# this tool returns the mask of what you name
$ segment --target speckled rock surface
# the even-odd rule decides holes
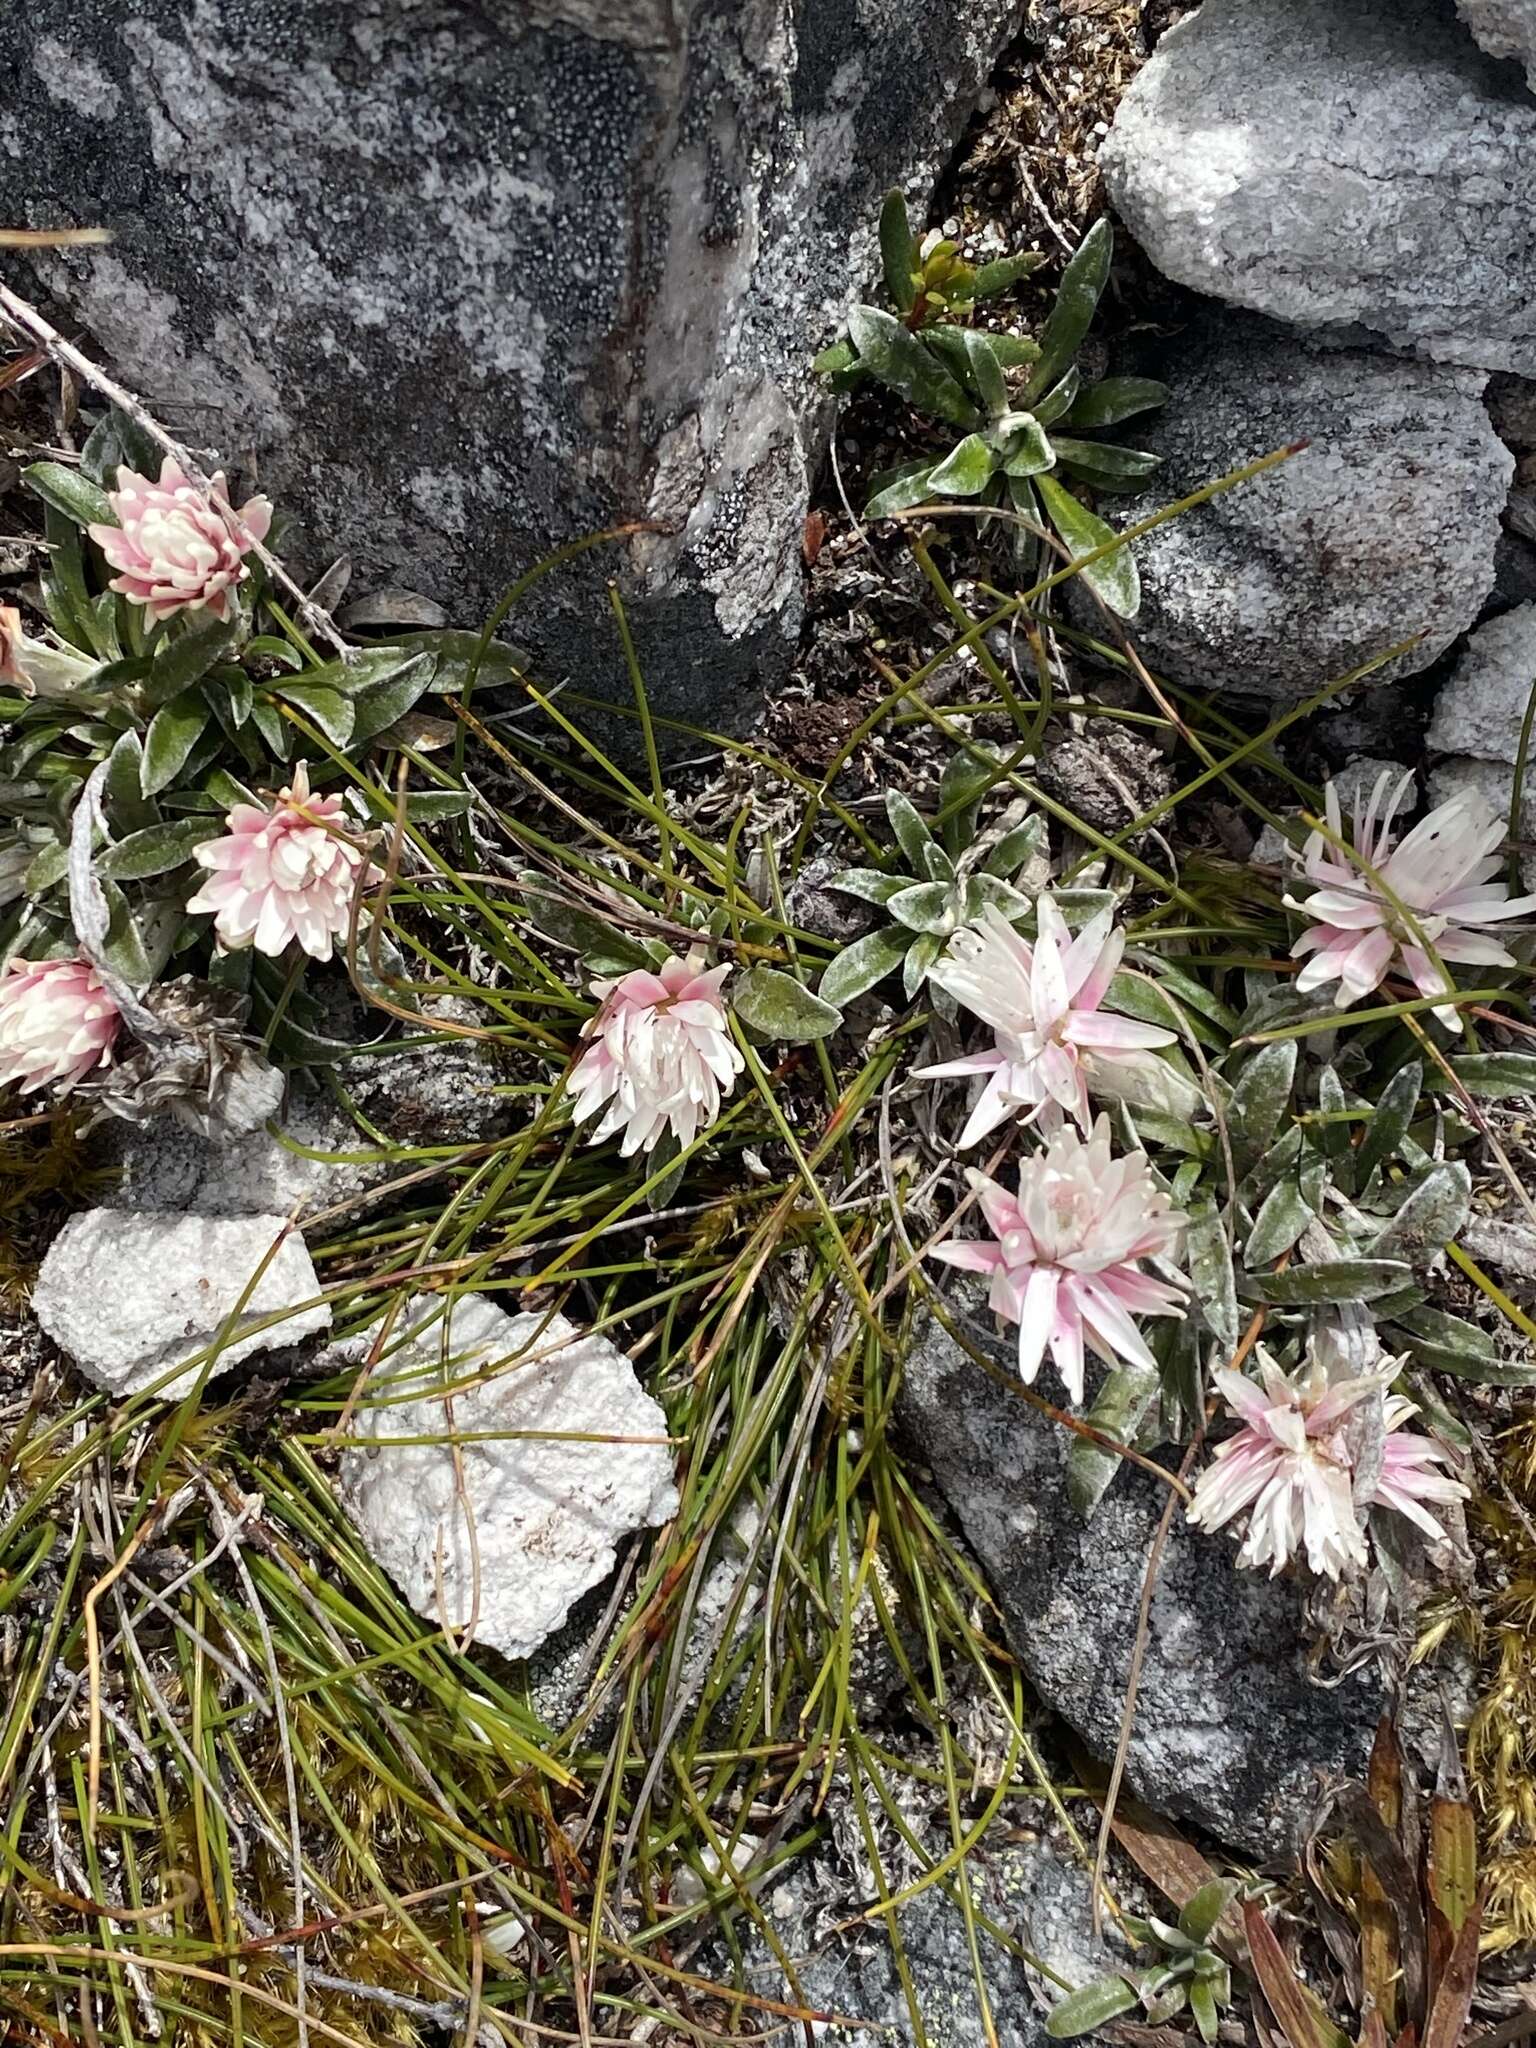
[[[1468,791],[1475,793],[1497,813],[1507,817],[1513,796],[1514,772],[1512,764],[1467,756],[1449,756],[1436,763],[1429,772],[1428,789],[1430,803],[1436,806]],[[1523,790],[1519,822],[1519,837],[1529,845],[1536,845],[1536,790],[1528,779]],[[1524,889],[1536,892],[1536,851],[1523,855],[1521,866]]]
[[[1457,10],[1482,48],[1492,57],[1515,61],[1524,66],[1528,82],[1536,90],[1536,0],[1456,0]]]
[[[1375,1684],[1358,1673],[1331,1690],[1308,1681],[1298,1588],[1235,1569],[1233,1542],[1200,1534],[1175,1516],[1153,1598],[1150,1630],[1127,1766],[1127,1782],[1154,1810],[1196,1821],[1222,1840],[1262,1858],[1287,1858],[1303,1829],[1320,1774],[1359,1774],[1384,1698]],[[1109,1761],[1117,1744],[1146,1560],[1167,1496],[1159,1481],[1133,1468],[1120,1472],[1091,1521],[1084,1523],[1066,1495],[1067,1437],[979,1368],[938,1325],[929,1323],[908,1354],[900,1414],[988,1575],[1012,1645],[1043,1702],[1074,1727],[1094,1754]],[[1005,1372],[1011,1369],[1011,1346],[971,1323]],[[977,1290],[956,1289],[956,1300],[978,1304]]]
[[[226,1141],[209,1140],[163,1117],[138,1126],[108,1120],[91,1135],[95,1159],[118,1174],[103,1196],[104,1206],[135,1210],[186,1210],[216,1217],[288,1212],[301,1202],[308,1211],[341,1203],[420,1168],[428,1162],[382,1151],[332,1101],[294,1096],[276,1122],[280,1135],[266,1128]],[[369,1123],[395,1144],[426,1148],[461,1147],[496,1138],[515,1124],[520,1113],[516,1100],[493,1092],[504,1074],[487,1042],[443,1035],[431,1043],[354,1060],[346,1069],[348,1092]],[[423,1007],[483,1027],[488,1013],[450,999]]]
[[[629,1358],[604,1337],[579,1330],[561,1316],[508,1315],[485,1295],[457,1298],[445,1327],[440,1298],[417,1296],[403,1313],[369,1388],[416,1398],[373,1404],[364,1393],[353,1431],[371,1442],[341,1456],[340,1492],[371,1553],[419,1613],[512,1657],[527,1657],[563,1622],[573,1601],[612,1571],[618,1543],[635,1530],[663,1524],[677,1508],[672,1451],[665,1442],[615,1442],[602,1439],[667,1436],[665,1411],[640,1386]],[[448,1397],[430,1390],[444,1381],[445,1347],[449,1381],[483,1379]]]
[[[879,1918],[846,1932],[836,1931],[879,1895],[866,1844],[845,1788],[837,1782],[828,1805],[829,1833],[811,1856],[753,1887],[776,1938],[795,1966],[799,1992],[813,2008],[864,2019],[865,2026],[828,2029],[824,2039],[852,2048],[978,2048],[984,2036],[963,1912],[939,1884],[927,1887],[898,1912],[897,1923],[924,2024],[921,2037],[914,2029],[886,1927]],[[1054,1838],[1041,1807],[1011,1801],[967,1866],[974,1906],[1075,1987],[1124,1959],[1124,1951],[1108,1952],[1092,1936],[1089,1879],[1065,1843]],[[978,1928],[982,1975],[999,2048],[1045,2048],[1045,2012],[1061,1990]],[[931,1867],[951,1846],[941,1784],[919,1789],[893,1769],[885,1780]],[[925,1868],[876,1802],[868,1801],[886,1883],[893,1893],[918,1880]],[[761,1935],[744,1926],[744,1982],[760,1997],[794,1998],[781,1964]],[[731,1982],[732,1958],[716,1944],[699,1961],[705,1975]],[[938,1774],[943,1765],[936,1750],[921,1760]],[[1121,1874],[1114,1872],[1115,1890],[1124,1896]]]
[[[1426,667],[1474,621],[1495,580],[1494,555],[1514,457],[1493,431],[1480,400],[1480,373],[1369,352],[1307,344],[1276,324],[1240,314],[1214,313],[1178,344],[1176,401],[1137,430],[1140,442],[1165,458],[1153,492],[1104,502],[1108,517],[1127,524],[1245,462],[1305,437],[1310,444],[1279,467],[1158,528],[1136,544],[1144,598],[1134,629],[1146,660],[1178,681],[1286,704],[1300,700],[1391,646],[1419,634],[1417,645],[1366,680],[1365,689]]]
[[[1474,792],[1502,816],[1510,811],[1521,730],[1536,677],[1536,603],[1526,603],[1485,622],[1472,636],[1437,698],[1427,743],[1438,758],[1430,774],[1430,798],[1437,804],[1466,791]],[[1536,788],[1528,776],[1522,794],[1519,835],[1525,842],[1536,842]],[[1526,888],[1536,890],[1536,852],[1522,862]]]
[[[1263,0],[1210,0],[1167,33],[1123,99],[1100,157],[1112,201],[1151,258],[1168,276],[1205,293],[1310,328],[1362,326],[1433,359],[1491,369],[1536,370],[1536,188],[1529,171],[1536,145],[1536,103],[1516,69],[1485,54],[1447,0]]]
[[[357,584],[407,583],[474,624],[509,581],[563,540],[633,519],[662,526],[543,584],[517,614],[518,637],[600,696],[633,701],[601,583],[621,567],[653,707],[707,724],[741,725],[789,662],[800,611],[800,547],[820,397],[808,365],[874,261],[874,215],[884,188],[903,181],[924,199],[1023,3],[980,0],[915,9],[892,0],[484,0],[135,0],[33,0],[0,12],[0,219],[108,221],[117,241],[39,266],[60,303],[191,439],[258,455],[262,485],[305,524],[310,563],[352,554]]]
[[[226,1220],[145,1213],[130,1216],[98,1207],[69,1218],[44,1258],[31,1303],[41,1327],[95,1384],[118,1396],[147,1388],[208,1347],[222,1330],[276,1241],[282,1239],[251,1291],[207,1377],[215,1379],[252,1354],[295,1344],[331,1325],[330,1306],[312,1299],[321,1291],[304,1240],[278,1213]],[[200,1367],[190,1365],[155,1390],[161,1399],[178,1399],[195,1383]],[[267,1329],[252,1327],[276,1315],[282,1318]]]
[[[1536,679],[1536,603],[1515,608],[1483,624],[1472,636],[1437,698],[1428,741],[1434,752],[1474,757],[1515,766],[1522,727]]]

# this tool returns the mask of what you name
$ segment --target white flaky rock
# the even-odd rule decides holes
[[[95,1208],[68,1220],[43,1261],[31,1305],[42,1328],[95,1384],[118,1396],[153,1387],[162,1398],[179,1399],[194,1385],[202,1366],[190,1363],[220,1336],[262,1260],[268,1260],[207,1373],[211,1380],[255,1353],[289,1345],[329,1327],[331,1319],[303,1238],[279,1213],[231,1219]]]
[[[442,1299],[417,1296],[400,1322],[404,1341],[392,1342],[371,1376],[353,1430],[370,1442],[343,1453],[339,1490],[371,1553],[422,1616],[515,1658],[526,1657],[560,1625],[574,1601],[613,1569],[616,1544],[632,1531],[663,1524],[678,1506],[664,1410],[641,1388],[629,1358],[603,1336],[582,1332],[561,1316],[508,1315],[483,1295],[455,1299],[446,1318]],[[409,1390],[418,1397],[388,1405],[368,1397]],[[455,1395],[440,1392],[447,1383],[484,1378]]]
[[[1168,32],[1125,95],[1100,156],[1112,202],[1154,262],[1169,277],[1215,297],[1309,328],[1365,327],[1432,359],[1486,369],[1536,371],[1536,279],[1529,256],[1536,229],[1536,103],[1514,68],[1485,54],[1443,0],[1210,0]]]

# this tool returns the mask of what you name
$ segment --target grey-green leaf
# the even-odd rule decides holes
[[[1239,1889],[1235,1881],[1228,1879],[1213,1879],[1200,1887],[1188,1900],[1178,1916],[1179,1931],[1199,1946],[1205,1946]]]
[[[956,445],[929,473],[929,489],[937,495],[960,498],[976,496],[984,489],[993,472],[996,459],[994,451],[979,433],[971,433]]]
[[[1141,1368],[1121,1368],[1108,1372],[1085,1419],[1105,1435],[1121,1443],[1130,1443],[1159,1395],[1158,1375]],[[1067,1487],[1070,1500],[1084,1521],[1090,1519],[1123,1464],[1122,1458],[1085,1438],[1074,1436],[1068,1457]]]
[[[1040,340],[1041,355],[1029,382],[1027,395],[1032,396],[1049,389],[1074,358],[1092,320],[1109,273],[1113,249],[1113,235],[1107,219],[1101,218],[1087,233],[1063,273],[1054,304]]]
[[[1042,814],[1035,813],[1004,835],[986,858],[984,866],[987,873],[1006,879],[1012,878],[1028,863],[1045,851],[1049,829]]]
[[[1165,403],[1169,395],[1168,387],[1156,380],[1132,376],[1105,377],[1084,389],[1074,401],[1068,416],[1072,426],[1087,429],[1105,428]]]
[[[104,850],[96,860],[97,875],[121,881],[146,879],[173,871],[190,859],[197,845],[219,834],[223,828],[220,819],[204,816],[150,826],[130,834]]]
[[[1086,473],[1090,482],[1101,477],[1109,479],[1141,479],[1160,466],[1162,458],[1150,452],[1126,448],[1112,443],[1086,441],[1058,434],[1053,436],[1053,446],[1060,461]]]
[[[892,896],[910,885],[908,878],[901,875],[892,875],[873,870],[845,870],[832,877],[826,886],[841,893],[846,893],[879,906],[888,904]]]
[[[1504,1356],[1492,1338],[1476,1325],[1448,1313],[1422,1305],[1394,1317],[1394,1326],[1408,1338],[1418,1362],[1433,1370],[1446,1372],[1471,1383],[1521,1387],[1536,1384],[1536,1365]]]
[[[1518,1096],[1536,1095],[1536,1054],[1506,1053],[1466,1055],[1452,1063],[1452,1071],[1468,1092],[1476,1097],[1495,1100]]]
[[[752,1031],[767,1039],[796,1043],[828,1037],[842,1022],[841,1012],[786,973],[760,965],[750,968],[737,985],[732,999],[735,1012]]]
[[[141,794],[149,797],[170,786],[190,757],[207,724],[210,714],[208,706],[201,696],[188,693],[164,705],[155,713],[144,739],[140,776]]]
[[[993,260],[977,268],[972,288],[973,299],[980,302],[998,295],[1038,267],[1044,259],[1042,254],[1034,252],[1024,252]]]
[[[898,891],[886,905],[892,916],[910,931],[933,934],[946,939],[958,922],[955,912],[953,885],[942,881],[911,885]]]
[[[1062,419],[1071,408],[1081,384],[1080,371],[1073,365],[1066,370],[1053,389],[1037,400],[1033,406],[1034,415],[1042,425],[1049,426]]]
[[[1075,562],[1118,539],[1113,528],[1081,504],[1053,476],[1041,475],[1032,480],[1050,521]],[[1140,605],[1139,573],[1129,549],[1123,546],[1080,569],[1084,583],[1110,610],[1123,619],[1133,619]]]
[[[356,694],[351,700],[354,716],[348,743],[353,749],[386,730],[413,708],[433,681],[434,664],[428,656],[422,655],[408,661],[390,677]]]
[[[849,314],[849,330],[861,360],[877,378],[918,410],[934,414],[964,429],[975,424],[976,409],[960,385],[897,319],[877,308],[857,304]]]
[[[1398,1260],[1344,1259],[1312,1265],[1294,1266],[1281,1273],[1245,1276],[1242,1290],[1246,1297],[1274,1306],[1311,1306],[1344,1303],[1364,1303],[1391,1294],[1413,1280],[1409,1265]]]
[[[78,471],[53,462],[45,461],[32,464],[23,471],[24,478],[42,499],[82,528],[92,523],[116,525],[116,520],[105,492]]]
[[[1358,1188],[1364,1191],[1376,1169],[1387,1162],[1399,1149],[1413,1120],[1422,1090],[1423,1071],[1421,1062],[1410,1062],[1398,1071],[1384,1089],[1378,1101],[1375,1114],[1366,1124],[1364,1136],[1356,1156]]]
[[[1006,412],[1009,402],[1003,367],[988,335],[980,330],[963,330],[969,374],[986,413],[994,418]]]
[[[907,797],[899,791],[887,790],[885,797],[885,806],[890,824],[900,847],[910,863],[910,871],[915,874],[927,873],[926,857],[929,849],[936,846],[931,830]]]
[[[892,189],[886,195],[880,214],[879,236],[884,282],[892,301],[903,314],[911,310],[915,298],[914,274],[917,268],[917,254],[911,230],[906,202],[900,189]]]
[[[293,682],[278,680],[273,686],[277,694],[303,712],[337,748],[346,746],[352,737],[355,720],[355,701],[341,691],[296,678]]]
[[[1216,1205],[1207,1199],[1191,1209],[1186,1244],[1186,1256],[1195,1299],[1212,1334],[1230,1351],[1236,1344],[1239,1333],[1235,1278],[1232,1256]]]
[[[1009,433],[1003,465],[1006,475],[1019,478],[1036,476],[1052,468],[1056,459],[1051,442],[1040,422],[1031,415],[1015,415],[1018,425]]]
[[[1465,1163],[1442,1162],[1430,1168],[1402,1201],[1388,1223],[1366,1249],[1372,1257],[1420,1260],[1452,1240],[1465,1224],[1471,1205],[1471,1175]]]
[[[840,1008],[876,986],[899,967],[911,943],[910,933],[902,926],[889,926],[870,933],[847,946],[830,964],[822,976],[817,992],[824,1002]]]
[[[940,810],[944,815],[941,829],[944,841],[951,854],[957,856],[969,845],[974,832],[979,804],[986,791],[998,777],[998,762],[995,750],[982,747],[983,759],[964,748],[957,748],[948,758],[941,776],[939,790]]]
[[[929,970],[938,959],[944,947],[944,940],[936,935],[924,934],[914,940],[908,948],[902,967],[904,993],[909,1001],[915,997]]]
[[[1265,1198],[1255,1218],[1245,1248],[1245,1263],[1252,1268],[1268,1265],[1294,1247],[1319,1210],[1326,1176],[1326,1163],[1319,1155],[1304,1156],[1298,1177],[1287,1176],[1278,1181]]]
[[[239,621],[225,621],[205,616],[163,643],[157,650],[144,685],[145,702],[152,707],[164,705],[201,680],[234,649],[239,630]]]
[[[1117,1975],[1107,1975],[1069,1994],[1055,2005],[1046,2017],[1045,2032],[1052,2039],[1071,2040],[1093,2032],[1139,2004],[1138,1993],[1126,1979]]]
[[[1281,1134],[1282,1123],[1291,1099],[1298,1054],[1296,1040],[1282,1040],[1260,1048],[1248,1061],[1234,1089],[1226,1112],[1235,1173],[1241,1179]]]
[[[933,464],[926,459],[904,465],[886,478],[864,505],[864,518],[871,519],[890,517],[924,502],[933,496],[930,480]]]

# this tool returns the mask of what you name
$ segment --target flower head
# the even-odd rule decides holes
[[[1181,1288],[1142,1272],[1139,1261],[1172,1253],[1186,1219],[1156,1185],[1144,1153],[1112,1157],[1107,1118],[1099,1118],[1087,1142],[1065,1123],[1042,1150],[1021,1161],[1017,1198],[997,1182],[972,1169],[967,1175],[995,1241],[951,1240],[935,1247],[932,1255],[953,1266],[990,1275],[989,1303],[996,1313],[1019,1327],[1019,1370],[1026,1383],[1033,1383],[1047,1348],[1074,1402],[1084,1397],[1085,1345],[1110,1364],[1120,1360],[1154,1370],[1156,1364],[1133,1318],[1140,1315],[1183,1315]]]
[[[275,957],[295,938],[314,960],[330,960],[335,939],[347,931],[355,879],[365,859],[361,851],[337,834],[344,821],[340,797],[311,795],[306,764],[299,762],[290,787],[282,789],[269,808],[240,804],[227,813],[227,834],[197,846],[194,858],[212,873],[186,907],[191,912],[212,912],[220,944],[234,950],[253,945],[258,951]]]
[[[1424,1503],[1449,1504],[1466,1497],[1469,1489],[1440,1468],[1451,1462],[1447,1447],[1434,1437],[1404,1432],[1404,1426],[1419,1410],[1403,1396],[1389,1395],[1384,1403],[1385,1440],[1382,1449],[1382,1466],[1367,1504],[1390,1509],[1410,1519],[1432,1542],[1444,1541],[1445,1531]]]
[[[578,1124],[607,1109],[589,1141],[596,1143],[623,1129],[622,1156],[650,1150],[669,1126],[681,1146],[714,1121],[744,1062],[729,1035],[721,987],[731,968],[703,969],[704,949],[696,947],[686,957],[673,955],[655,969],[643,968],[591,986],[601,1005],[582,1031],[591,1042],[571,1072],[569,1087]]]
[[[1442,996],[1453,988],[1424,947],[1426,941],[1441,961],[1488,966],[1516,965],[1506,948],[1480,928],[1536,911],[1536,895],[1510,899],[1504,883],[1495,880],[1505,824],[1476,792],[1463,792],[1429,813],[1394,847],[1392,826],[1413,782],[1408,770],[1390,793],[1391,774],[1384,772],[1354,814],[1353,847],[1374,876],[1340,852],[1320,831],[1311,834],[1301,855],[1306,876],[1317,888],[1306,899],[1285,899],[1313,922],[1290,950],[1298,959],[1310,954],[1297,977],[1297,989],[1305,993],[1337,980],[1343,1005],[1358,1002],[1381,984],[1395,959],[1425,997]],[[1340,800],[1331,782],[1326,791],[1326,820],[1334,840],[1344,839]],[[1444,1004],[1433,1012],[1451,1030],[1461,1029],[1456,1009]]]
[[[1217,1370],[1213,1380],[1244,1426],[1219,1447],[1197,1483],[1188,1519],[1211,1532],[1247,1512],[1249,1528],[1237,1558],[1240,1565],[1269,1566],[1271,1577],[1302,1551],[1313,1572],[1335,1579],[1367,1559],[1361,1512],[1374,1504],[1404,1513],[1435,1541],[1445,1534],[1423,1503],[1460,1499],[1467,1490],[1437,1468],[1449,1455],[1434,1439],[1400,1433],[1416,1409],[1401,1397],[1389,1397],[1383,1405],[1384,1444],[1380,1471],[1367,1497],[1356,1499],[1358,1453],[1346,1425],[1350,1411],[1391,1382],[1396,1366],[1343,1378],[1334,1376],[1324,1346],[1313,1345],[1304,1371],[1289,1378],[1268,1355],[1259,1352],[1260,1385],[1232,1370]]]
[[[118,524],[94,523],[87,530],[117,572],[110,586],[160,620],[180,612],[204,609],[220,620],[229,618],[235,588],[250,574],[243,557],[266,537],[273,516],[270,502],[263,496],[252,497],[237,513],[227,505],[223,472],[213,475],[207,494],[189,481],[174,458],[166,456],[157,482],[122,467],[118,473],[118,488],[107,497]]]
[[[993,1049],[916,1071],[923,1078],[986,1074],[990,1077],[961,1134],[960,1147],[968,1148],[1016,1113],[1050,1131],[1070,1112],[1086,1132],[1089,1126],[1089,1082],[1099,1061],[1109,1066],[1145,1061],[1150,1049],[1173,1043],[1173,1031],[1099,1010],[1124,951],[1125,933],[1113,927],[1112,911],[1101,911],[1073,938],[1055,902],[1043,892],[1036,900],[1037,939],[1031,947],[996,906],[986,905],[979,921],[953,933],[945,958],[930,971],[930,978],[994,1030]]]
[[[69,696],[98,671],[100,664],[73,650],[30,637],[24,630],[20,612],[16,607],[0,605],[0,682],[17,690],[25,698],[41,694],[48,697]]]
[[[13,955],[0,976],[0,1087],[17,1084],[24,1095],[52,1083],[66,1091],[107,1061],[121,1022],[118,1008],[91,964],[80,957],[32,962]]]

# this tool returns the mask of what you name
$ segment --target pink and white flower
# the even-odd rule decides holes
[[[1496,880],[1506,825],[1477,792],[1463,792],[1429,813],[1394,847],[1393,823],[1413,783],[1408,770],[1389,795],[1390,774],[1384,772],[1354,814],[1353,847],[1384,888],[1320,832],[1311,834],[1302,853],[1303,867],[1316,892],[1303,899],[1288,896],[1285,901],[1314,922],[1290,949],[1294,957],[1307,958],[1295,985],[1305,993],[1337,980],[1343,1007],[1359,1001],[1379,987],[1395,960],[1424,997],[1444,996],[1454,986],[1429,955],[1425,941],[1442,962],[1501,967],[1515,965],[1514,956],[1482,928],[1536,911],[1536,894],[1510,900],[1505,884]],[[1331,782],[1325,792],[1327,824],[1335,839],[1344,840],[1341,805]],[[1442,1004],[1433,1014],[1452,1031],[1462,1028],[1455,1008]]]
[[[1335,1580],[1368,1560],[1363,1511],[1375,1505],[1405,1514],[1434,1541],[1444,1541],[1445,1532],[1423,1503],[1446,1503],[1464,1497],[1466,1489],[1438,1468],[1450,1458],[1446,1448],[1430,1437],[1401,1434],[1405,1421],[1417,1412],[1412,1403],[1395,1395],[1384,1401],[1381,1469],[1367,1498],[1357,1498],[1357,1453],[1347,1426],[1350,1411],[1392,1381],[1396,1366],[1341,1379],[1331,1372],[1323,1346],[1312,1346],[1305,1369],[1291,1379],[1261,1350],[1258,1355],[1261,1385],[1230,1369],[1214,1372],[1213,1381],[1244,1427],[1219,1447],[1197,1483],[1188,1519],[1196,1526],[1213,1532],[1245,1513],[1250,1518],[1237,1563],[1277,1572],[1302,1553],[1313,1572]]]
[[[93,522],[87,530],[117,574],[109,587],[146,608],[154,619],[167,619],[180,612],[205,610],[220,620],[228,620],[238,585],[250,575],[244,557],[268,535],[273,509],[265,496],[254,496],[237,513],[226,501],[224,472],[214,473],[207,493],[189,481],[174,458],[166,455],[157,482],[121,467],[117,489],[107,495],[117,523]]]
[[[582,1029],[591,1042],[572,1070],[569,1082],[576,1123],[584,1122],[608,1107],[588,1142],[599,1142],[622,1130],[621,1156],[650,1151],[668,1128],[683,1147],[719,1116],[723,1096],[729,1094],[745,1063],[729,1034],[722,984],[731,971],[728,965],[705,970],[703,947],[694,947],[687,956],[672,955],[656,969],[644,968],[591,985],[601,1007]]]
[[[212,873],[186,907],[191,912],[213,913],[218,942],[229,951],[250,947],[275,957],[295,938],[309,956],[321,962],[331,959],[335,941],[348,930],[354,886],[366,856],[342,835],[344,820],[341,797],[311,795],[306,764],[299,762],[291,786],[282,789],[269,807],[238,804],[227,814],[227,834],[197,846],[194,858]]]
[[[1044,893],[1036,899],[1037,937],[1032,947],[994,904],[986,906],[979,920],[954,932],[943,959],[930,970],[930,978],[993,1029],[993,1049],[915,1071],[921,1079],[989,1074],[958,1141],[967,1149],[1016,1114],[1050,1132],[1070,1113],[1086,1132],[1090,1124],[1089,1083],[1106,1068],[1146,1062],[1151,1049],[1172,1044],[1175,1032],[1099,1009],[1124,952],[1125,936],[1107,909],[1094,916],[1074,939],[1054,900]]]
[[[1156,1364],[1133,1318],[1144,1315],[1183,1316],[1183,1287],[1141,1271],[1140,1261],[1172,1255],[1186,1220],[1157,1186],[1144,1153],[1112,1157],[1107,1119],[1100,1116],[1086,1142],[1070,1124],[1062,1124],[1044,1149],[1020,1162],[1018,1197],[974,1168],[966,1173],[995,1241],[950,1239],[931,1253],[946,1264],[990,1276],[989,1306],[1006,1321],[1019,1325],[1018,1358],[1022,1380],[1033,1384],[1047,1348],[1073,1402],[1083,1400],[1086,1348],[1111,1365],[1121,1361],[1153,1371]]]
[[[0,605],[0,683],[15,688],[23,697],[55,697],[71,695],[98,672],[100,664],[75,651],[26,634],[18,608]]]
[[[1370,1506],[1390,1509],[1407,1517],[1434,1543],[1445,1541],[1446,1532],[1425,1504],[1447,1505],[1467,1497],[1469,1489],[1440,1468],[1450,1463],[1452,1454],[1439,1439],[1417,1433],[1404,1433],[1404,1426],[1418,1411],[1414,1403],[1399,1395],[1388,1395],[1384,1405],[1385,1438],[1380,1471],[1370,1497]]]
[[[97,1068],[108,1064],[121,1021],[118,1008],[91,964],[80,957],[32,962],[13,955],[0,976],[0,1087],[18,1085],[24,1095],[53,1083],[65,1092]]]

